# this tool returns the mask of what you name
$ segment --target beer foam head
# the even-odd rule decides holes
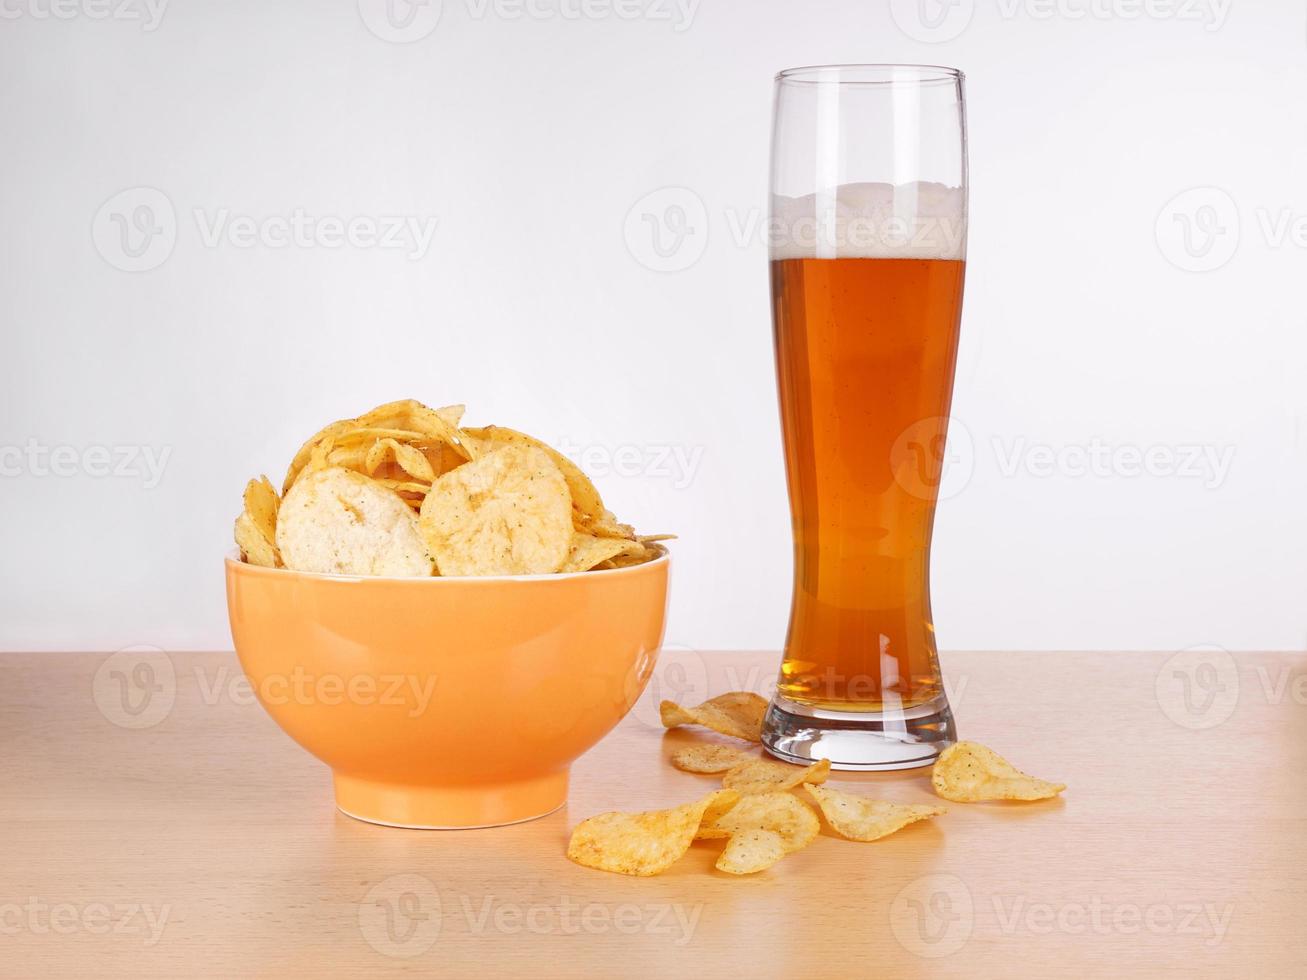
[[[932,182],[912,182],[898,185],[885,183],[852,183],[801,197],[772,196],[771,220],[768,231],[771,258],[874,258],[965,259],[966,247],[966,190]]]

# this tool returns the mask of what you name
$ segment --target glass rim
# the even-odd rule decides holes
[[[785,69],[774,75],[777,84],[831,84],[853,85],[955,83],[965,81],[965,73],[954,67],[920,64],[869,63],[865,64],[838,64],[803,66]]]

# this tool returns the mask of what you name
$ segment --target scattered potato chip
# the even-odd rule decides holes
[[[723,734],[753,742],[760,742],[762,722],[769,702],[753,692],[731,692],[711,699],[693,708],[684,708],[669,700],[662,701],[660,705],[660,716],[665,727],[669,728],[691,724],[701,725]]]
[[[1026,775],[989,748],[974,742],[960,741],[943,751],[934,764],[932,783],[936,794],[945,799],[956,802],[977,802],[995,800],[1017,800],[1030,801],[1051,798],[1066,789],[1066,784],[1049,782]]]
[[[697,833],[699,839],[727,838],[739,833],[755,830],[765,830],[777,833],[781,838],[787,854],[804,848],[819,836],[820,824],[815,811],[790,792],[773,792],[742,797],[724,813],[714,819],[703,819]]]
[[[434,483],[421,509],[420,530],[442,575],[504,575],[556,573],[568,556],[573,532],[570,495],[565,480],[547,453],[530,446],[505,445],[445,474]]]
[[[827,779],[831,770],[831,762],[827,759],[823,759],[806,767],[801,767],[766,759],[754,759],[731,769],[723,776],[723,786],[745,795],[749,795],[788,790],[805,783],[821,783]]]
[[[766,870],[781,860],[786,854],[784,840],[778,832],[762,829],[753,829],[739,832],[731,836],[716,864],[718,870],[739,875],[751,874]]]
[[[583,820],[572,833],[567,852],[569,858],[579,864],[600,870],[636,876],[651,876],[661,873],[683,856],[694,839],[706,812],[720,812],[737,798],[733,792],[721,790],[694,802],[670,809],[631,814],[616,812],[604,813]]]
[[[823,786],[805,785],[804,789],[815,799],[831,827],[848,840],[873,841],[893,833],[912,823],[945,813],[945,809],[939,806],[904,804],[875,800]]]
[[[305,472],[294,484],[281,503],[275,541],[287,567],[301,571],[355,575],[430,576],[434,568],[418,530],[417,517],[398,494],[353,471],[330,467]]]
[[[700,744],[679,749],[672,754],[671,761],[675,767],[684,771],[703,774],[713,774],[725,772],[738,766],[749,758],[744,752],[729,746],[706,744]]]

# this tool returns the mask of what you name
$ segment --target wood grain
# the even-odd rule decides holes
[[[467,976],[996,976],[1014,977],[1303,976],[1307,965],[1300,914],[1307,900],[1307,660],[1298,654],[1248,654],[1200,668],[1156,654],[958,653],[943,658],[961,733],[1000,750],[1026,771],[1071,785],[1063,799],[1036,804],[950,805],[947,815],[869,845],[824,836],[765,874],[740,880],[712,870],[720,842],[702,842],[663,877],[635,880],[579,868],[563,856],[570,827],[582,817],[607,809],[648,809],[692,799],[716,785],[712,778],[677,772],[665,760],[675,747],[712,736],[657,725],[656,698],[766,687],[778,662],[777,654],[668,653],[646,697],[623,725],[576,765],[569,807],[539,821],[497,830],[453,832],[396,831],[353,821],[333,809],[328,772],[281,733],[249,697],[232,654],[158,654],[151,711],[132,716],[116,705],[103,654],[0,655],[0,820],[0,975],[17,977],[426,975]],[[926,772],[838,776],[830,784],[904,801],[932,801]]]

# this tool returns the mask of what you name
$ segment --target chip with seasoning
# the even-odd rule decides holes
[[[571,836],[566,855],[575,862],[594,869],[635,876],[652,876],[666,870],[684,855],[695,838],[704,819],[714,820],[738,800],[737,794],[722,789],[693,802],[669,809],[635,813],[608,812],[591,817],[578,824]]]
[[[609,512],[592,482],[574,462],[536,438],[506,427],[462,428],[464,405],[433,409],[411,398],[387,403],[354,418],[338,420],[320,429],[297,449],[282,484],[281,498],[266,477],[249,483],[233,532],[243,561],[263,566],[354,575],[421,576],[533,575],[621,569],[653,560],[667,553],[660,543],[673,535],[640,535]],[[395,501],[420,518],[416,525],[420,544],[413,546],[412,523],[402,518]],[[280,543],[282,519],[290,520],[289,553]],[[283,506],[303,483],[292,514]],[[353,525],[343,521],[340,512],[353,516]]]
[[[1001,800],[1032,801],[1054,797],[1066,789],[1066,785],[1032,777],[1022,772],[992,750],[975,742],[960,741],[943,751],[935,761],[932,776],[932,785],[937,795],[950,801],[963,803]]]
[[[794,765],[762,759],[748,761],[727,771],[723,778],[723,787],[747,795],[789,790],[806,783],[822,783],[827,779],[831,770],[831,762],[827,759],[822,759],[806,767],[799,767]]]
[[[851,840],[869,842],[887,836],[912,823],[945,813],[945,808],[931,805],[902,804],[876,800],[823,786],[805,785],[804,790],[815,799],[830,826],[842,836]]]
[[[754,742],[760,742],[763,718],[769,703],[760,696],[751,692],[731,692],[711,699],[693,708],[685,708],[669,700],[662,701],[660,705],[660,715],[663,726],[669,728],[685,725],[700,725],[726,735]]]

